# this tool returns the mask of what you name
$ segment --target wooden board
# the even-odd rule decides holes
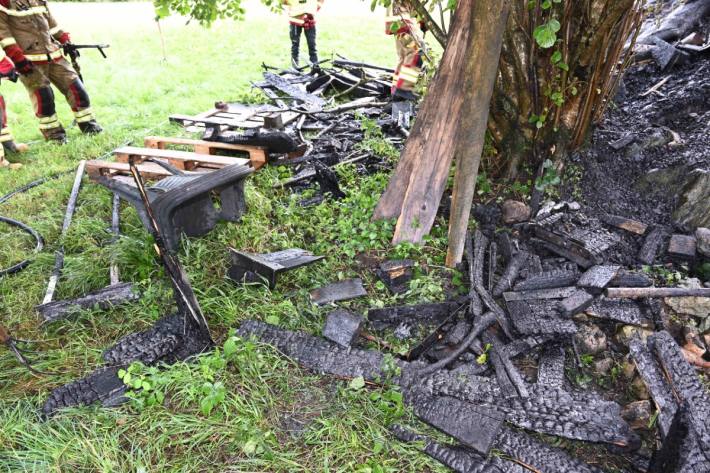
[[[131,158],[137,159],[140,162],[148,158],[159,159],[165,161],[179,169],[186,170],[193,170],[197,167],[216,169],[235,164],[240,164],[244,165],[249,164],[249,160],[241,158],[228,157],[173,150],[133,147],[128,146],[116,149],[113,153],[116,157],[117,161],[123,163],[128,163]]]
[[[259,169],[265,165],[268,160],[268,150],[263,147],[213,142],[202,140],[186,138],[150,136],[144,139],[144,146],[147,148],[165,150],[167,145],[186,146],[191,147],[194,152],[200,154],[213,155],[218,150],[242,153],[247,153],[251,164],[255,169]]]
[[[86,165],[86,171],[92,181],[97,181],[99,177],[106,176],[125,175],[130,174],[130,168],[129,163],[111,162],[100,160],[89,160]],[[143,176],[147,179],[157,180],[162,179],[171,175],[171,173],[155,163],[145,163],[138,165],[138,169]]]

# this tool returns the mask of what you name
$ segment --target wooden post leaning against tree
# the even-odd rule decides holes
[[[442,159],[447,160],[444,173],[448,174],[454,151],[454,144],[451,126],[462,104],[459,92],[464,79],[462,66],[468,47],[470,14],[474,0],[460,0],[455,12],[447,45],[443,57],[427,94],[421,106],[412,130],[396,168],[391,177],[387,188],[381,197],[374,212],[373,219],[377,220],[381,219],[400,218],[406,197],[413,197],[409,193],[414,176],[418,171],[422,172],[428,177],[440,167],[436,161]],[[434,202],[437,207],[441,196]],[[394,244],[401,241],[395,236]],[[415,192],[422,192],[418,188]],[[425,233],[430,229],[430,224]]]
[[[449,227],[449,244],[446,264],[451,267],[460,263],[462,259],[472,203],[474,196],[479,167],[484,145],[491,99],[497,74],[504,33],[510,10],[510,0],[477,0],[474,5],[471,17],[471,27],[472,33],[469,46],[469,54],[465,69],[464,102],[458,124],[456,151],[456,167]]]

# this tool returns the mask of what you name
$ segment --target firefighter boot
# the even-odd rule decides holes
[[[42,132],[46,140],[49,141],[55,142],[59,144],[65,144],[68,142],[65,130],[61,125],[58,127],[42,130]]]
[[[27,152],[29,149],[28,145],[24,143],[16,143],[12,140],[2,142],[5,152],[15,154],[19,154]]]
[[[86,122],[82,122],[78,124],[81,131],[85,134],[90,135],[94,135],[99,134],[104,130],[95,120],[91,120]]]

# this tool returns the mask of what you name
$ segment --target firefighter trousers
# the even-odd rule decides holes
[[[396,47],[399,61],[393,77],[392,89],[392,93],[395,97],[401,95],[407,96],[412,94],[418,80],[421,70],[423,64],[421,51],[418,41],[409,33],[402,33],[397,35],[396,40]]]
[[[45,137],[50,137],[56,133],[63,133],[63,128],[56,114],[53,85],[64,95],[74,114],[76,121],[81,124],[95,119],[91,108],[88,94],[83,84],[75,71],[66,59],[62,58],[48,63],[34,64],[34,69],[30,74],[21,76],[21,80],[28,92],[40,124],[40,129]]]
[[[300,42],[301,34],[304,33],[305,35],[309,53],[309,60],[311,64],[318,64],[318,59],[316,43],[316,27],[314,26],[310,28],[305,28],[301,26],[290,24],[291,53],[292,59],[296,64],[298,63],[300,50]]]

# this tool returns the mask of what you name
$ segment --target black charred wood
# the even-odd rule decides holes
[[[488,455],[502,427],[504,417],[497,411],[483,407],[472,405],[451,397],[441,396],[434,397],[416,389],[412,389],[405,392],[405,402],[411,406],[416,416],[430,425],[449,435],[468,447],[483,455]]]
[[[327,317],[326,324],[323,331],[323,336],[343,347],[348,348],[352,346],[361,334],[364,324],[364,319],[358,315],[342,309],[331,312]]]
[[[137,291],[131,283],[121,283],[91,293],[79,298],[72,300],[57,301],[37,306],[37,310],[47,323],[53,322],[70,316],[82,310],[97,308],[105,310],[111,307],[127,303],[138,299],[139,295]]]
[[[636,302],[630,300],[616,299],[607,299],[602,297],[594,301],[587,311],[587,314],[596,318],[615,321],[628,325],[644,326],[644,327],[652,325],[652,321],[645,317],[641,308]]]
[[[622,269],[617,274],[613,280],[609,283],[609,287],[651,287],[653,283],[652,279],[646,275],[642,273],[624,270]]]
[[[529,258],[529,254],[524,252],[519,252],[512,256],[510,260],[492,293],[496,297],[500,297],[505,292],[512,288],[527,260]]]
[[[518,371],[510,359],[506,356],[502,341],[494,335],[486,332],[482,337],[483,341],[490,346],[488,354],[491,364],[493,365],[498,385],[503,396],[507,398],[528,397],[528,391],[526,385]]]
[[[431,457],[458,473],[529,473],[529,470],[511,461],[502,458],[496,455],[485,457],[471,449],[456,445],[451,445],[439,443],[428,437],[423,435],[416,434],[398,425],[392,425],[389,430],[401,441],[411,443],[417,442],[423,444],[422,451]]]
[[[439,303],[433,303],[414,305],[389,307],[380,309],[369,309],[367,318],[374,329],[379,330],[405,323],[414,324],[418,323],[423,324],[440,324],[444,322],[453,314],[466,308],[467,302],[467,298],[463,297]]]
[[[86,377],[55,389],[51,393],[42,408],[42,414],[47,418],[52,416],[61,410],[69,407],[84,406],[100,403],[105,407],[115,407],[127,401],[125,394],[128,388],[118,376],[118,372],[121,366],[99,369]]]
[[[558,303],[553,300],[522,300],[518,301],[512,300],[507,302],[507,307],[510,314],[510,318],[516,330],[523,335],[542,335],[546,334],[569,335],[573,334],[577,332],[577,326],[572,320],[566,319],[560,316],[557,311]]]
[[[580,276],[576,271],[562,270],[554,270],[532,275],[527,279],[516,284],[514,288],[515,291],[526,291],[557,288],[570,286],[574,284]]]
[[[341,199],[347,196],[341,189],[339,185],[339,180],[334,170],[317,160],[313,162],[315,173],[315,179],[318,183],[322,194],[326,195],[329,194],[335,199]]]
[[[642,264],[651,265],[655,262],[662,244],[667,234],[666,230],[661,227],[656,227],[648,234],[638,255],[638,259]]]
[[[572,287],[567,287],[548,289],[518,292],[504,292],[503,297],[506,302],[532,300],[557,299],[563,299],[571,296],[577,291],[577,287],[571,286]]]
[[[583,312],[591,306],[594,301],[594,296],[585,291],[580,289],[570,296],[559,302],[559,308],[560,314],[564,317],[571,317]]]
[[[382,263],[376,272],[378,276],[392,293],[397,294],[401,294],[405,292],[409,289],[408,285],[413,276],[413,269],[415,265],[413,260],[405,259],[407,260],[391,260]]]
[[[590,293],[600,295],[614,278],[620,269],[620,266],[604,265],[598,265],[587,270],[579,279],[577,283],[577,286],[586,290]]]
[[[475,262],[475,258],[473,246],[473,241],[471,237],[467,236],[465,244],[465,254],[468,264],[469,286],[470,312],[476,317],[483,315],[483,304],[476,290],[477,281],[476,280],[476,275],[474,270]]]
[[[565,361],[566,357],[564,347],[560,344],[550,344],[545,348],[541,354],[538,367],[537,386],[547,387],[562,388],[565,386]]]
[[[313,290],[310,294],[312,302],[317,305],[323,305],[335,302],[353,299],[368,295],[360,278],[350,279],[331,284],[327,286]]]
[[[315,256],[310,252],[300,249],[290,249],[267,254],[259,254],[240,251],[230,248],[230,253],[232,264],[228,271],[228,277],[232,280],[239,283],[254,283],[266,280],[270,288],[275,288],[277,277],[280,273],[298,268],[322,260],[324,256]]]

